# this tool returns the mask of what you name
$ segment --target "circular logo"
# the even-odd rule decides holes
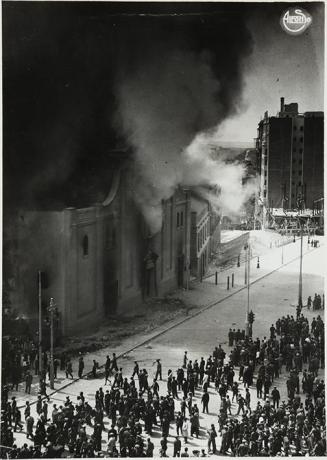
[[[311,25],[312,21],[312,16],[306,11],[302,8],[298,7],[292,7],[284,11],[280,19],[280,23],[282,27],[288,34],[293,35],[298,35],[302,33]]]

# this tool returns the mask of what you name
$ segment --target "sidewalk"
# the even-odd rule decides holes
[[[244,281],[244,264],[239,267],[234,267],[226,270],[218,275],[218,285],[215,285],[215,276],[205,279],[202,283],[198,282],[192,283],[188,291],[177,290],[172,296],[181,299],[188,304],[193,306],[190,315],[176,318],[148,332],[134,335],[123,340],[122,343],[113,347],[108,347],[83,355],[86,370],[92,369],[93,359],[97,360],[101,367],[104,363],[104,355],[115,352],[118,358],[123,356],[177,326],[200,314],[204,311],[221,302],[246,288]],[[255,283],[281,267],[281,254],[282,248],[273,248],[262,257],[260,257],[260,268],[257,268],[257,259],[251,260],[250,278],[251,284]],[[23,407],[28,400],[31,404],[36,402],[38,391],[38,377],[34,375],[31,394],[29,395],[25,393],[25,383],[20,384],[18,392],[14,391],[9,393],[8,398],[15,396],[19,407]],[[300,240],[290,245],[284,246],[283,251],[284,266],[299,258],[300,248]],[[48,394],[51,395],[66,388],[78,379],[67,379],[64,371],[58,371],[58,379],[55,380],[55,390],[48,389]],[[231,278],[233,272],[235,281],[234,287],[227,290],[227,276],[230,276],[230,284]],[[72,359],[74,375],[77,375],[78,363],[78,357]],[[303,255],[318,249],[309,247],[304,243],[303,248]],[[88,372],[84,376],[85,379],[91,372]]]

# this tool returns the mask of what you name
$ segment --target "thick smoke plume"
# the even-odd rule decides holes
[[[253,185],[242,186],[243,167],[237,163],[232,163],[225,158],[215,158],[212,154],[212,146],[220,123],[228,116],[238,110],[241,103],[242,77],[242,60],[250,50],[250,39],[245,35],[247,46],[236,49],[231,36],[224,51],[215,43],[214,38],[223,39],[219,37],[212,37],[211,47],[193,49],[185,45],[185,41],[153,41],[151,47],[145,46],[142,58],[132,63],[127,70],[121,72],[117,85],[118,115],[119,127],[135,150],[138,178],[135,188],[135,196],[153,233],[160,230],[162,221],[161,212],[161,201],[170,197],[178,185],[189,187],[200,187],[202,192],[223,214],[235,214],[253,191]],[[219,196],[209,192],[207,187],[218,187],[220,191]],[[220,34],[226,34],[223,28]]]
[[[118,149],[127,142],[135,153],[138,175],[137,199],[153,228],[160,228],[161,199],[170,197],[177,184],[194,186],[202,178],[203,185],[213,183],[205,169],[215,165],[203,160],[204,151],[196,152],[201,161],[191,155],[199,133],[205,133],[239,110],[244,73],[242,64],[251,51],[253,41],[246,26],[247,10],[242,4],[224,6],[214,2],[186,4],[103,2],[36,2],[32,4],[6,2],[3,10],[4,110],[4,207],[8,212],[22,206],[28,209],[61,209],[66,206],[86,206],[101,200],[110,185],[110,178],[118,167],[111,163],[110,151]],[[233,177],[240,177],[240,173],[233,173]]]

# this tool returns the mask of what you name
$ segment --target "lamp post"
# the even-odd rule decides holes
[[[38,370],[39,374],[39,384],[41,389],[42,376],[43,366],[42,345],[42,277],[40,269],[38,272],[38,324],[39,322],[38,327],[39,328],[38,335],[38,342],[39,362],[39,366]]]
[[[245,248],[246,248],[246,262],[245,266],[247,267],[247,306],[246,312],[245,327],[245,333],[246,337],[249,337],[249,314],[250,286],[250,242],[248,242]]]
[[[56,312],[56,308],[53,297],[50,300],[50,305],[48,309],[48,310],[50,314],[50,388],[54,390],[54,358],[53,354],[54,342],[54,313]]]
[[[303,254],[303,227],[304,225],[300,218],[299,220],[301,231],[301,235],[300,254],[300,262],[299,281],[299,285],[298,300],[298,304],[299,308],[302,308],[303,304],[302,303],[302,274]]]

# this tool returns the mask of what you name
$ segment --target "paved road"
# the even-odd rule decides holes
[[[155,368],[153,364],[156,358],[162,358],[163,366],[163,377],[166,378],[168,369],[176,369],[181,364],[184,351],[188,351],[190,359],[199,359],[203,356],[207,357],[218,343],[222,343],[228,353],[227,336],[229,327],[238,328],[243,328],[246,308],[246,290],[243,289],[204,312],[131,352],[126,354],[119,362],[128,376],[131,372],[134,360],[139,361],[141,367],[145,367],[149,371],[150,379],[154,374]],[[279,317],[288,313],[295,315],[295,308],[298,292],[298,277],[299,261],[296,260],[262,279],[251,286],[251,294],[250,298],[251,306],[256,316],[254,326],[254,337],[268,335],[270,325]],[[303,265],[303,299],[316,292],[322,294],[323,288],[323,264],[324,248],[319,248],[305,255]],[[103,382],[99,380],[87,380],[83,379],[52,396],[52,401],[59,404],[68,396],[73,398],[82,390],[93,405],[95,391]],[[201,426],[205,428],[212,423],[217,423],[218,398],[212,388],[211,390],[209,409],[211,413],[200,420]],[[213,283],[202,283],[201,288],[203,292],[203,304],[206,304],[208,299],[214,300],[213,293],[217,292],[217,288]],[[200,440],[191,442],[189,448],[206,447],[205,431]],[[285,373],[277,382],[280,387],[282,397],[285,397]],[[25,434],[16,434],[18,444],[25,442]],[[104,361],[106,351],[98,352],[98,358],[100,362]],[[166,387],[166,381],[160,383],[160,391],[165,395]],[[157,432],[154,438],[155,446],[159,444],[161,433]],[[168,456],[172,451],[172,438],[170,438]],[[256,405],[256,398],[252,390],[252,404]],[[311,319],[314,315],[309,311],[307,315]],[[235,406],[231,409],[235,414]],[[242,276],[240,275],[240,288]]]

